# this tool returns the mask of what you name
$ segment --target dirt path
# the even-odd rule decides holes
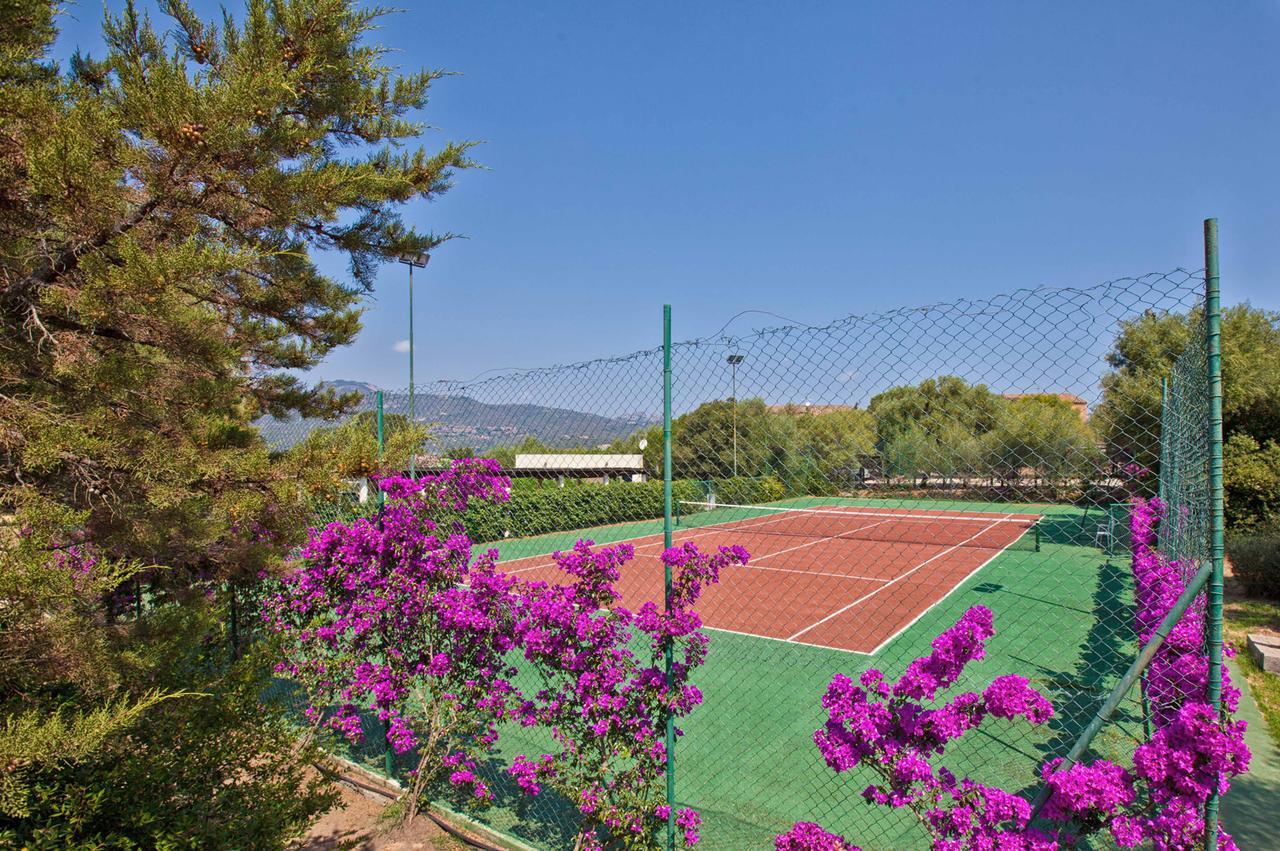
[[[322,816],[305,837],[293,845],[289,851],[337,851],[344,848],[353,851],[463,851],[467,846],[450,836],[425,815],[418,816],[412,824],[385,833],[380,821],[387,804],[384,799],[373,797],[344,784],[338,784],[343,798],[339,804]]]

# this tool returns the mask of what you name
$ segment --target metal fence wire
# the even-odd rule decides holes
[[[699,608],[711,641],[708,661],[695,678],[705,702],[684,721],[673,764],[676,803],[701,812],[705,849],[766,849],[796,821],[816,821],[869,849],[927,848],[928,838],[908,812],[866,804],[859,793],[874,778],[858,769],[838,776],[825,765],[811,738],[826,718],[819,700],[833,674],[877,668],[894,678],[969,607],[980,604],[994,611],[996,635],[955,689],[980,689],[997,674],[1020,673],[1053,702],[1057,714],[1044,726],[993,721],[947,750],[950,770],[1035,797],[1042,763],[1068,753],[1138,656],[1128,532],[1130,499],[1159,493],[1171,507],[1160,543],[1191,575],[1212,558],[1211,391],[1204,273],[1180,269],[1081,288],[1050,288],[845,318],[820,326],[789,325],[671,345],[671,537],[706,547],[740,543],[752,560],[708,591]],[[635,544],[625,605],[662,598],[664,350],[657,347],[618,358],[420,386],[411,394],[353,385],[362,401],[346,423],[264,421],[263,434],[281,452],[341,435],[352,458],[348,476],[324,500],[324,520],[368,510],[367,459],[381,403],[383,465],[426,472],[465,454],[497,458],[514,478],[512,501],[468,520],[475,541],[497,546],[508,569],[536,573],[579,538]],[[502,771],[514,753],[537,751],[537,732],[509,729],[489,770],[499,801],[476,816],[497,830],[539,848],[568,848],[577,825],[573,808],[549,794],[524,799]],[[1089,743],[1087,755],[1127,764],[1146,734],[1142,691],[1136,688],[1116,701],[1116,710]],[[427,427],[422,446],[397,446],[394,438],[415,422]],[[381,767],[383,754],[375,735],[359,757]],[[1130,344],[1157,339],[1140,361]]]

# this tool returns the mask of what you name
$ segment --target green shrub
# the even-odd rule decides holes
[[[1229,528],[1244,530],[1257,528],[1270,523],[1280,522],[1280,445],[1274,439],[1261,444],[1251,436],[1244,434],[1234,434],[1227,440],[1224,449],[1224,476],[1226,521]]]
[[[788,489],[780,479],[774,476],[763,476],[755,477],[741,476],[734,478],[724,478],[698,482],[699,488],[702,492],[698,498],[705,501],[709,494],[714,494],[716,503],[723,504],[749,505],[774,501],[786,497]]]
[[[661,481],[632,482],[616,481],[607,485],[589,482],[569,484],[565,487],[514,485],[510,502],[504,504],[478,506],[468,511],[464,521],[468,534],[478,543],[588,528],[622,522],[660,519],[663,515],[663,485]],[[673,482],[673,501],[705,502],[709,489],[720,503],[752,504],[773,501],[786,496],[783,484],[775,477],[741,477],[707,482],[684,480]]]
[[[1260,533],[1230,535],[1227,540],[1227,554],[1231,562],[1234,575],[1241,583],[1249,596],[1280,600],[1280,529],[1274,526]]]

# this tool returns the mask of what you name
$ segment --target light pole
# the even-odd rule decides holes
[[[731,366],[732,402],[733,440],[733,477],[737,477],[738,473],[737,428],[737,422],[736,418],[737,408],[736,383],[736,372],[738,365],[743,362],[744,356],[740,354],[731,354],[727,356],[727,363]]]
[[[400,263],[408,266],[409,272],[408,306],[409,322],[409,422],[411,428],[416,427],[416,414],[414,380],[414,333],[413,310],[413,268],[425,268],[430,259],[429,253],[425,252],[402,253],[398,259]],[[409,462],[411,479],[416,477],[416,455],[417,449],[416,444],[411,451]]]

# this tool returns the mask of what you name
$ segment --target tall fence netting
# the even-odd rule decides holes
[[[1208,391],[1201,273],[1178,270],[1078,289],[1052,288],[846,318],[818,327],[792,325],[675,344],[672,350],[672,464],[674,541],[744,545],[753,558],[706,593],[699,609],[711,639],[709,659],[696,679],[705,701],[683,724],[675,761],[677,802],[702,813],[702,848],[763,849],[796,821],[817,821],[868,848],[922,848],[928,840],[907,812],[868,805],[858,794],[874,777],[831,772],[811,740],[826,717],[818,701],[832,675],[875,667],[895,677],[968,608],[983,604],[996,615],[986,660],[971,667],[955,689],[979,689],[996,674],[1020,673],[1053,702],[1056,716],[1043,726],[998,722],[957,742],[947,765],[982,782],[1035,796],[1041,764],[1068,751],[1138,652],[1126,531],[1130,498],[1159,491],[1171,508],[1160,549],[1191,564],[1208,557]],[[371,510],[367,476],[389,467],[429,472],[456,456],[496,457],[513,477],[513,500],[467,521],[476,543],[496,546],[510,571],[535,570],[578,539],[632,542],[637,554],[625,606],[661,597],[663,350],[656,348],[621,357],[431,385],[381,394],[383,446],[378,456],[375,388],[350,384],[360,402],[343,422],[266,421],[262,432],[277,451],[339,453],[348,470],[317,502],[318,522]],[[526,799],[502,771],[514,753],[536,751],[539,732],[507,730],[489,767],[498,802],[475,817],[535,848],[569,848],[576,827],[575,808],[551,794]],[[1182,349],[1161,408],[1159,375],[1127,360],[1116,340],[1173,317],[1186,317],[1187,334],[1161,337]],[[1136,690],[1092,743],[1090,755],[1126,763],[1144,736],[1143,700]],[[356,757],[380,768],[383,752],[374,735]],[[422,443],[395,443],[415,422],[427,431]]]
[[[1209,400],[1210,390],[1207,336],[1203,311],[1196,311],[1188,344],[1176,361],[1166,385],[1161,413],[1161,449],[1159,475],[1159,495],[1166,504],[1166,519],[1159,527],[1159,550],[1178,562],[1187,580],[1210,559],[1211,507],[1209,466],[1210,444]]]

